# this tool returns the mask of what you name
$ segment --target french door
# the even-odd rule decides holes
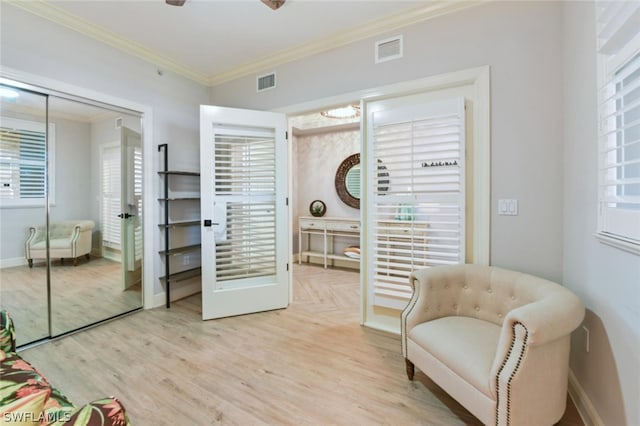
[[[286,116],[277,113],[205,106],[201,106],[201,140],[200,144],[201,162],[202,272],[202,304],[203,320],[283,308],[289,304],[289,278],[288,265],[289,251],[288,208],[287,203],[288,150],[286,138]]]
[[[120,219],[121,235],[123,281],[125,289],[141,283],[142,277],[142,148],[141,134],[123,126],[121,130],[120,160],[121,168],[121,180],[120,211],[118,215]]]

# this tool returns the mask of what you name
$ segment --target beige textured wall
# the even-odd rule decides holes
[[[360,130],[343,131],[317,134],[305,136],[299,136],[294,139],[295,146],[294,150],[295,156],[293,160],[295,164],[293,178],[295,191],[294,196],[294,253],[297,253],[298,229],[298,216],[310,216],[309,205],[313,200],[320,199],[327,205],[326,217],[360,218],[360,211],[347,205],[341,201],[336,192],[334,180],[336,171],[341,162],[350,155],[360,152]],[[336,249],[340,249],[350,243],[346,241],[336,241]],[[321,246],[313,246],[320,251]],[[319,243],[321,239],[316,239],[315,244]]]

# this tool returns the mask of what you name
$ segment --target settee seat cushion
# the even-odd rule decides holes
[[[469,317],[459,317],[449,316],[419,324],[410,330],[408,337],[450,369],[455,374],[464,379],[478,390],[491,398],[490,373],[496,354],[501,327],[491,322]]]
[[[68,249],[70,244],[69,238],[60,238],[56,239],[50,239],[50,249]],[[32,250],[38,249],[42,249],[42,250],[46,249],[46,241],[40,241],[31,245]]]

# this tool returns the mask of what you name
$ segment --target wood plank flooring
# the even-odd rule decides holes
[[[93,257],[88,261],[82,256],[75,267],[69,259],[62,265],[58,259],[54,260],[51,268],[52,310],[52,331],[55,336],[142,306],[141,288],[139,284],[124,291],[122,281],[122,264],[107,259]],[[17,337],[18,346],[48,336],[47,293],[46,284],[47,280],[45,263],[37,260],[33,267],[21,266],[0,269],[0,307],[10,312],[20,330]]]
[[[80,404],[108,395],[115,395],[125,404],[134,425],[419,425],[480,425],[477,420],[419,371],[414,382],[407,381],[399,337],[361,327],[359,323],[359,272],[334,270],[308,265],[294,265],[294,300],[288,309],[201,322],[201,297],[195,295],[172,304],[172,309],[159,308],[134,314],[68,337],[23,351],[22,355],[33,364],[76,403]],[[572,403],[559,425],[583,425]]]

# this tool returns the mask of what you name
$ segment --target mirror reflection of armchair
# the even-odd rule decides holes
[[[62,263],[66,259],[72,259],[75,267],[77,264],[77,259],[83,255],[89,260],[92,246],[92,231],[95,226],[94,222],[90,220],[68,220],[62,221],[51,222],[49,231],[50,239],[49,244],[50,258],[60,258]],[[29,267],[33,267],[33,259],[46,259],[46,226],[40,225],[29,227],[29,235],[25,243],[25,254]]]

